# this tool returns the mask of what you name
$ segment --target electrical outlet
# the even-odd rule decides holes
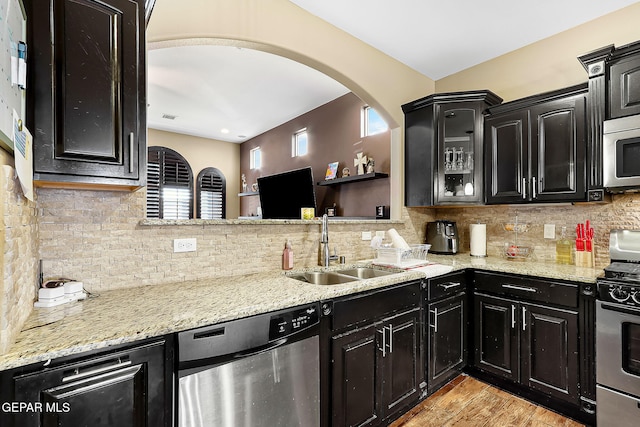
[[[174,253],[181,252],[195,252],[197,247],[196,238],[186,238],[182,239],[173,239],[173,245]]]
[[[547,239],[555,239],[555,224],[544,224],[544,238]]]
[[[368,241],[372,240],[372,233],[369,231],[363,231],[362,234],[362,240],[364,241]]]
[[[381,237],[383,240],[385,237],[385,231],[383,230],[381,231],[376,231],[375,234],[376,237]]]

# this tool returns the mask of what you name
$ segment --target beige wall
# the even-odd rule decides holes
[[[239,44],[278,54],[305,64],[326,74],[347,87],[360,98],[383,114],[392,127],[402,126],[403,120],[401,105],[418,97],[433,93],[435,82],[401,63],[307,12],[287,0],[183,0],[179,1],[157,1],[147,31],[147,40],[153,48],[156,42],[187,43],[219,43]]]
[[[523,97],[569,86],[587,81],[587,73],[576,58],[581,55],[611,44],[617,47],[636,41],[640,38],[640,1],[638,3],[535,43],[441,79],[436,82],[436,92],[449,92],[479,89],[489,89],[503,98],[505,102]]]
[[[237,218],[239,214],[239,199],[238,194],[240,187],[240,145],[233,143],[157,130],[149,128],[148,135],[148,146],[162,146],[170,148],[179,153],[187,160],[191,167],[195,181],[201,170],[207,167],[216,167],[224,174],[226,181],[226,210],[227,218]]]

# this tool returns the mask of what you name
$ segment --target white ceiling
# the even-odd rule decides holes
[[[586,1],[582,0],[538,0],[526,3],[510,0],[460,0],[456,1],[428,0],[290,0],[290,1],[434,80],[441,78],[563,31],[636,2],[629,0]],[[324,75],[306,66],[278,56],[258,51],[226,46],[201,45],[153,49],[148,51],[148,127],[237,143],[245,141],[347,93],[348,89]],[[176,116],[175,120],[163,118],[165,114]],[[162,8],[162,1],[157,1],[155,9]]]

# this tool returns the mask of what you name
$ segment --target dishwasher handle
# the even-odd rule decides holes
[[[263,353],[284,345],[289,341],[288,338],[283,338],[273,342],[248,350],[238,352],[232,355],[230,355],[229,359],[235,359],[240,358],[247,357]]]

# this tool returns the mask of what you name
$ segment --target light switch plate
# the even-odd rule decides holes
[[[362,234],[362,240],[364,241],[368,241],[372,240],[372,233],[369,231],[363,231]]]
[[[544,224],[544,238],[547,239],[555,239],[555,224]]]

